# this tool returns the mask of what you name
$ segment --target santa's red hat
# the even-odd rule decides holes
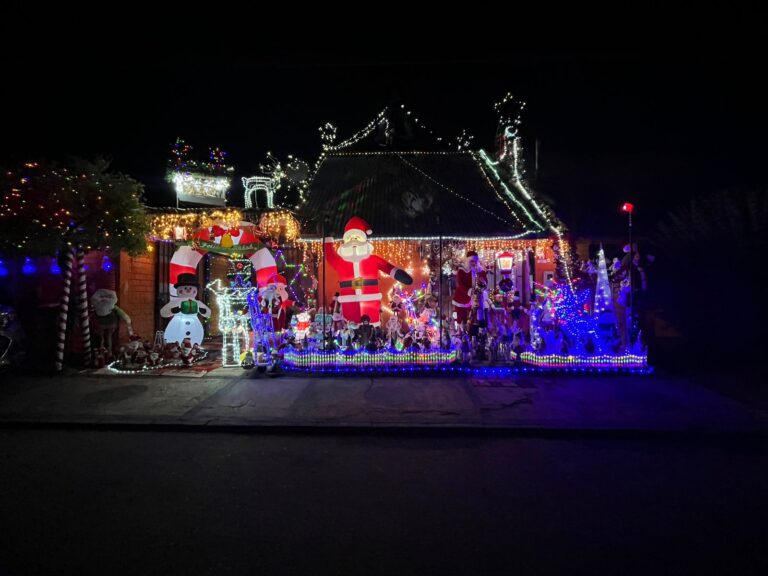
[[[269,282],[269,283],[273,283],[279,285],[287,285],[287,281],[286,281],[285,277],[279,274],[275,274],[270,277]]]
[[[350,233],[357,232],[361,233],[366,236],[372,234],[370,227],[366,221],[359,217],[352,217],[347,223],[345,229],[344,236],[345,241]]]

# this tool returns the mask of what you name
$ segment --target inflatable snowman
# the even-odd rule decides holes
[[[177,297],[171,297],[171,301],[160,309],[160,315],[165,318],[172,317],[165,330],[164,339],[166,343],[183,342],[185,338],[189,338],[191,344],[201,344],[204,336],[204,330],[197,314],[207,317],[211,314],[206,304],[196,299],[198,289],[196,275],[189,273],[181,273],[174,285],[177,292]]]

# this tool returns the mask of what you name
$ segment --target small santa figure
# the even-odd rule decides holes
[[[181,344],[180,349],[180,355],[182,363],[186,366],[191,364],[194,358],[193,353],[193,345],[190,338],[184,338]]]
[[[401,297],[399,294],[395,293],[392,297],[390,303],[390,309],[394,315],[401,319],[405,318],[405,307]]]
[[[371,325],[380,326],[380,307],[382,296],[378,278],[379,272],[389,275],[402,284],[409,285],[414,281],[410,275],[373,253],[373,245],[367,238],[372,232],[368,224],[360,217],[353,217],[348,222],[345,228],[342,245],[338,248],[338,253],[334,250],[332,237],[325,238],[324,255],[329,265],[337,271],[340,281],[340,294],[337,301],[341,302],[344,319],[358,324],[364,315],[369,317]]]
[[[138,348],[135,355],[133,360],[134,364],[139,367],[143,367],[147,360],[147,353],[143,346]]]
[[[283,331],[285,327],[285,309],[281,297],[278,293],[273,300],[270,312],[273,320],[273,328],[276,333],[279,333]]]
[[[500,290],[495,290],[492,294],[490,301],[489,317],[490,321],[490,325],[500,332],[506,327],[506,314],[504,298],[504,293]]]
[[[148,359],[148,365],[153,367],[157,367],[160,363],[161,357],[161,350],[159,346],[155,346],[149,354]]]
[[[526,335],[529,331],[529,327],[530,323],[529,312],[524,306],[520,298],[520,291],[514,291],[508,304],[509,315],[512,326],[513,332],[520,332]]]
[[[335,334],[342,330],[345,324],[341,304],[338,299],[341,294],[337,291],[332,299],[331,312],[332,310],[332,332]]]
[[[94,368],[103,368],[106,362],[105,358],[106,348],[100,346],[96,351],[94,355]]]
[[[473,296],[483,296],[482,292],[487,285],[487,274],[480,264],[477,252],[468,250],[463,267],[458,268],[456,272],[456,283],[453,296],[453,305],[457,323],[461,325],[466,324],[469,318],[469,313],[473,305]],[[482,312],[488,305],[484,302],[480,302],[476,300],[476,304]]]
[[[130,337],[128,346],[127,347],[127,353],[132,364],[134,361],[140,348],[143,350],[143,345],[140,336],[135,334]]]
[[[281,302],[280,303],[281,311],[279,319],[280,327],[280,331],[284,330],[289,325],[290,319],[291,311],[295,303],[291,298],[287,289],[288,285],[285,277],[279,274],[274,274],[274,281],[276,289],[276,293],[280,298]]]

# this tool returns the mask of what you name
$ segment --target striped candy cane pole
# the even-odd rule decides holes
[[[83,340],[84,356],[84,366],[91,366],[91,352],[90,329],[86,279],[84,257],[84,251],[80,248],[77,252],[78,278],[79,282],[78,301],[81,330]]]
[[[63,291],[59,316],[58,321],[58,335],[56,355],[55,366],[56,371],[61,371],[63,368],[64,350],[66,337],[68,312],[72,271],[74,263],[74,249],[68,249],[66,256],[65,265],[63,270],[64,280]]]

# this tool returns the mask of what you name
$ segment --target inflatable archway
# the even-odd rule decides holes
[[[275,259],[267,247],[257,238],[255,224],[243,221],[235,225],[228,225],[221,221],[216,221],[209,227],[198,230],[186,244],[180,246],[173,255],[170,262],[169,279],[169,289],[172,296],[178,295],[174,286],[180,274],[188,273],[195,274],[198,264],[206,253],[211,252],[228,255],[236,254],[245,256],[253,263],[256,279],[256,285],[260,287],[265,286],[269,278],[277,272],[277,267]]]

